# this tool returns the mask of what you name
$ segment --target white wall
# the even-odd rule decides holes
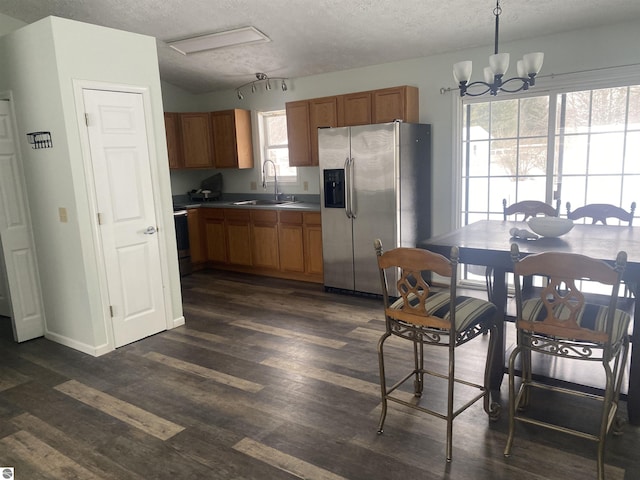
[[[155,143],[157,169],[156,188],[162,204],[159,213],[159,231],[165,233],[161,241],[168,252],[176,252],[161,93],[155,39],[148,37],[54,17],[48,17],[0,38],[0,64],[11,66],[0,73],[0,90],[12,90],[30,204],[47,321],[46,330],[48,336],[87,353],[105,352],[108,337],[98,278],[98,266],[92,230],[95,220],[89,206],[74,94],[74,80],[105,82],[149,88],[151,100],[152,116],[148,129]],[[182,319],[180,284],[176,256],[166,255],[167,286],[170,291],[173,320]],[[34,150],[28,146],[25,133],[40,130],[51,131],[54,148]],[[68,223],[59,222],[58,211],[60,207],[68,209]]]
[[[0,36],[4,35],[18,29],[26,25],[26,23],[8,16],[0,13]]]
[[[432,232],[436,234],[451,230],[454,218],[452,201],[453,175],[453,150],[454,140],[452,130],[453,114],[458,97],[456,92],[440,94],[441,87],[454,87],[452,65],[460,60],[474,60],[474,79],[481,79],[482,68],[488,64],[488,56],[493,53],[492,32],[487,31],[488,46],[441,55],[328,74],[292,79],[288,84],[291,88],[285,93],[275,90],[253,94],[247,92],[243,101],[238,100],[234,90],[198,96],[200,110],[239,108],[271,110],[284,108],[284,102],[400,85],[418,86],[420,93],[420,122],[433,124],[433,167],[432,196],[434,208]],[[500,51],[511,53],[512,65],[508,73],[514,76],[515,60],[530,51],[542,51],[546,54],[540,83],[553,83],[554,78],[543,78],[556,74],[640,63],[640,22],[635,21],[610,26],[570,32],[500,45]],[[223,170],[226,191],[249,192],[249,180],[259,178],[259,165],[253,173]],[[318,169],[313,167],[300,168],[303,176],[318,190]],[[172,172],[172,186],[176,174]],[[202,172],[203,177],[211,172]]]

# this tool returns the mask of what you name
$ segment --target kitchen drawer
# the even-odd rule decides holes
[[[250,218],[250,211],[247,209],[224,209],[224,216],[227,221],[249,222]]]
[[[280,223],[293,224],[301,225],[303,223],[303,219],[302,212],[284,211],[279,211],[280,219]]]
[[[277,211],[273,210],[252,210],[251,213],[251,218],[253,223],[261,223],[276,224],[278,220],[277,215]]]
[[[224,211],[223,209],[211,208],[201,208],[200,211],[200,216],[205,219],[215,219],[220,220],[224,219]]]
[[[317,212],[305,212],[304,215],[304,224],[307,225],[321,225],[321,213]]]

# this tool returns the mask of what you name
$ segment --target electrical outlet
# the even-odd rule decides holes
[[[59,218],[61,223],[66,223],[68,222],[68,218],[67,209],[63,207],[59,207],[58,212],[59,210]]]
[[[308,181],[304,181],[303,184],[303,189],[304,191],[308,191],[309,188]]]
[[[257,183],[255,181],[251,181],[250,184],[250,189],[253,190],[257,190]]]

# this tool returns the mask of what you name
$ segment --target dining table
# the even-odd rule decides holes
[[[613,266],[618,251],[627,252],[627,264],[623,274],[623,279],[632,291],[633,298],[630,302],[633,310],[631,345],[640,345],[640,294],[638,286],[640,282],[640,227],[585,224],[577,224],[567,233],[558,237],[521,238],[512,236],[512,228],[530,230],[526,222],[505,220],[480,220],[449,232],[419,241],[416,246],[441,254],[449,259],[451,247],[457,246],[459,250],[459,263],[490,267],[493,273],[493,288],[491,298],[498,308],[500,318],[506,318],[508,294],[507,273],[514,271],[510,251],[512,243],[517,242],[521,256],[552,251],[580,254],[605,261]],[[627,400],[627,408],[630,425],[640,425],[640,348],[635,354],[631,348]],[[500,388],[505,371],[506,342],[504,321],[498,323],[496,345],[503,347],[494,349],[490,379],[490,387],[495,390]]]

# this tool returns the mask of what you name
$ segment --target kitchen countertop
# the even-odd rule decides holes
[[[282,204],[262,205],[235,205],[234,202],[228,201],[211,201],[199,203],[194,202],[186,203],[176,203],[173,207],[192,208],[224,208],[270,210],[286,210],[301,211],[320,212],[320,204],[316,203],[300,201]]]

